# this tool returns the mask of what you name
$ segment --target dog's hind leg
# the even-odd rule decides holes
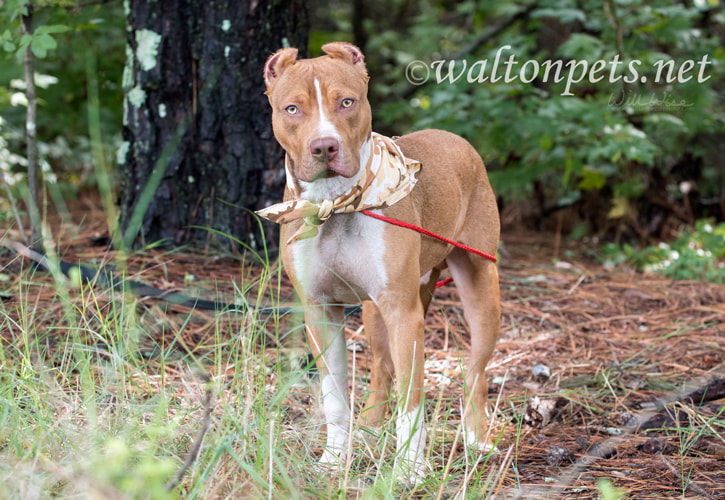
[[[456,249],[446,258],[464,307],[464,314],[471,332],[471,351],[467,366],[465,382],[465,426],[468,445],[477,446],[482,452],[492,449],[495,436],[489,435],[487,440],[488,427],[486,366],[491,358],[500,331],[500,297],[498,273],[495,263],[478,256],[467,253],[460,249]]]
[[[420,285],[420,296],[423,306],[424,316],[426,315],[434,294],[441,271],[446,266],[437,266],[432,269],[421,278]]]
[[[311,349],[317,361],[317,365],[321,378],[321,394],[327,429],[327,442],[325,451],[320,459],[320,463],[338,464],[349,437],[350,412],[348,401],[347,353],[343,328],[344,308],[339,306],[330,306],[312,303],[307,303],[305,309],[306,332]]]

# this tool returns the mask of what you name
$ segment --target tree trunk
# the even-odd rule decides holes
[[[125,100],[123,144],[119,152],[121,222],[127,244],[162,241],[171,245],[186,243],[202,246],[217,242],[227,246],[233,245],[227,235],[255,248],[262,247],[262,238],[256,218],[249,211],[280,201],[285,181],[282,152],[272,133],[271,112],[264,90],[262,71],[267,56],[286,45],[299,47],[306,54],[308,23],[306,8],[302,0],[277,1],[233,0],[130,0],[127,15],[127,65],[124,75]],[[265,224],[265,239],[273,248],[277,246],[277,227]]]

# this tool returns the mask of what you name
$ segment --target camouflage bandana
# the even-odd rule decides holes
[[[303,218],[303,226],[286,242],[288,244],[300,239],[307,239],[317,235],[320,226],[334,214],[341,213],[350,213],[358,211],[388,207],[398,202],[411,192],[417,181],[416,176],[421,167],[421,163],[405,157],[392,139],[373,132],[371,138],[371,152],[370,157],[357,182],[348,192],[332,200],[312,201],[301,199],[299,186],[287,184],[295,199],[276,204],[256,212],[259,216],[276,223],[284,224]]]

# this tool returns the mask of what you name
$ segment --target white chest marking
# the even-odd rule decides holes
[[[334,215],[321,227],[317,236],[295,242],[291,248],[295,273],[306,296],[318,302],[337,303],[356,303],[368,299],[375,301],[387,284],[387,276],[384,259],[386,246],[384,238],[385,224],[360,213]]]

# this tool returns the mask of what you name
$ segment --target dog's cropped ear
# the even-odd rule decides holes
[[[322,50],[330,57],[343,60],[354,66],[360,72],[365,76],[367,76],[367,72],[364,60],[364,56],[359,48],[354,45],[343,42],[331,42],[322,46]]]
[[[290,66],[294,64],[297,58],[298,50],[297,48],[285,48],[279,50],[268,58],[264,68],[264,76],[267,89],[265,94],[269,95],[274,84],[286,69]]]

